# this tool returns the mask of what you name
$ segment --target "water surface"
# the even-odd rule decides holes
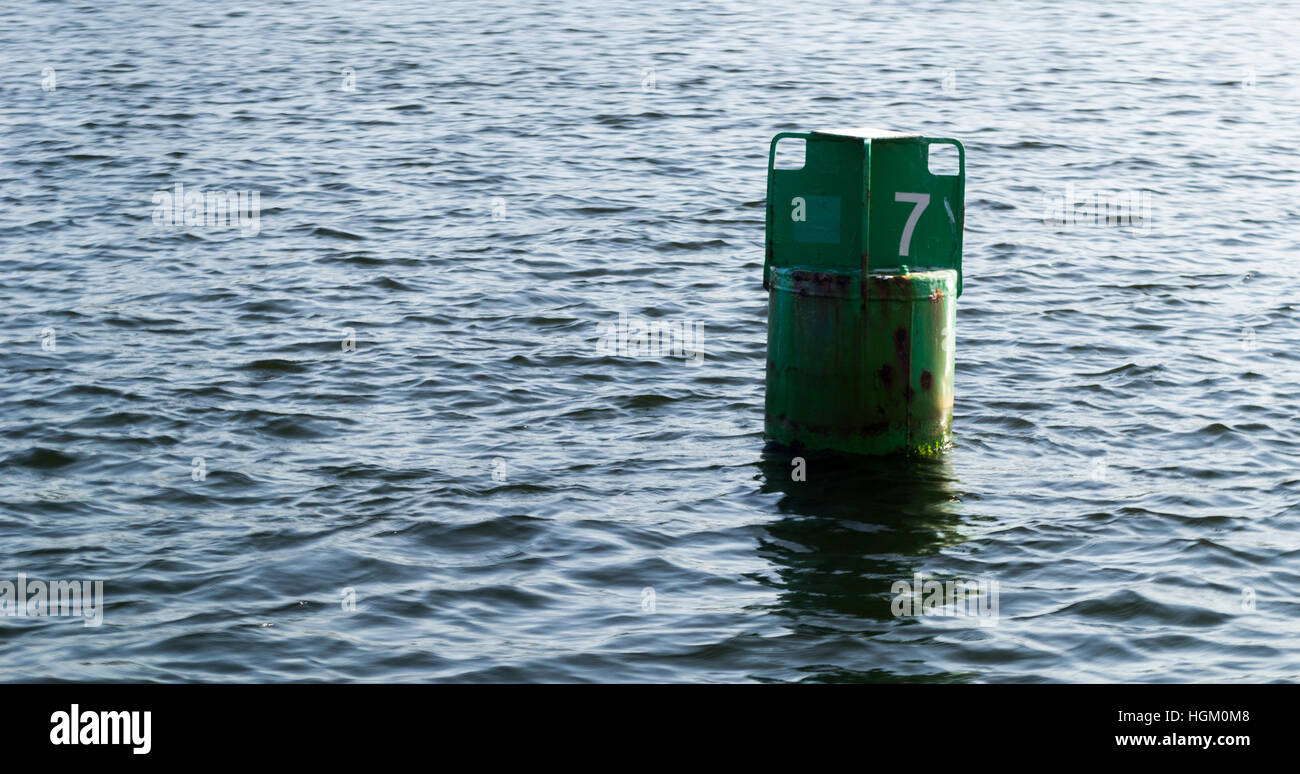
[[[104,580],[103,626],[66,619],[0,619],[0,679],[174,681],[1288,681],[1300,678],[1300,475],[1297,471],[1297,232],[1300,95],[1294,43],[1300,12],[1286,4],[802,3],[740,3],[15,3],[0,10],[0,321],[0,578]],[[767,140],[778,131],[868,124],[963,139],[968,150],[965,291],[958,305],[954,446],[936,460],[808,459],[807,482],[792,481],[789,458],[763,450],[762,413],[766,310],[761,274]],[[260,193],[259,232],[156,227],[151,196],[176,185]],[[999,581],[999,621],[892,615],[890,587],[915,575]],[[598,352],[599,327],[620,315],[704,326],[705,362],[629,359]],[[1148,193],[1150,229],[1045,225],[1045,202],[1073,190]]]

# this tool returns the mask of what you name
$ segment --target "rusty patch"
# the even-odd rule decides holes
[[[932,373],[928,370],[923,370],[920,381],[923,390],[931,390],[933,379]]]
[[[895,353],[903,376],[904,394],[907,401],[912,399],[914,392],[910,384],[910,337],[907,328],[899,326],[894,333]]]
[[[802,270],[795,270],[790,273],[791,290],[801,296],[815,296],[835,298],[848,298],[851,292],[850,275],[831,272],[817,272]]]
[[[891,298],[910,299],[912,279],[904,275],[876,274],[869,274],[867,280],[869,293],[871,297],[882,298]]]
[[[892,386],[892,368],[888,363],[884,363],[877,372],[877,376],[886,387]]]

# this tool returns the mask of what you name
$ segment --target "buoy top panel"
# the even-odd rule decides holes
[[[823,130],[813,130],[814,134],[819,134],[868,139],[887,139],[910,138],[918,138],[922,135],[915,133],[909,133],[873,128],[857,128],[855,129]]]
[[[769,153],[764,284],[769,285],[771,268],[796,267],[817,272],[859,272],[906,265],[923,269],[954,269],[958,274],[958,294],[961,290],[961,257],[964,216],[964,148],[958,140],[871,129],[803,132],[782,132],[773,137]],[[930,149],[936,145],[955,146],[958,160],[956,174],[935,174],[930,171]],[[804,142],[803,166],[776,166],[778,144],[783,141]]]

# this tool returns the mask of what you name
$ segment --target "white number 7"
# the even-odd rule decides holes
[[[930,195],[925,193],[916,193],[896,192],[894,198],[895,202],[907,202],[915,205],[905,224],[899,244],[899,257],[907,257],[909,253],[910,242],[916,225],[922,213],[928,205],[930,200]]]

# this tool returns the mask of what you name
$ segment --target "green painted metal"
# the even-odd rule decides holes
[[[766,286],[771,268],[797,266],[817,271],[869,271],[901,266],[954,269],[958,276],[958,296],[962,291],[962,246],[965,160],[964,147],[956,140],[869,130],[851,130],[844,132],[781,132],[772,139],[769,155],[764,280]],[[932,144],[955,145],[960,167],[957,175],[934,175],[929,172],[929,152]],[[779,169],[775,167],[777,144],[786,137],[805,141],[805,162],[801,169]]]
[[[766,413],[766,436],[786,446],[872,454],[933,452],[943,447],[950,437],[953,388],[956,271],[948,269],[899,273],[882,272],[862,273],[822,273],[793,268],[776,268],[772,273],[769,312]]]
[[[964,151],[955,140],[881,133],[780,133],[773,141],[769,163],[767,237],[764,283],[769,290],[766,432],[769,439],[789,447],[877,454],[934,452],[944,447],[950,439],[953,396],[955,301],[961,290],[961,231],[964,206]],[[958,146],[959,175],[941,177],[928,173],[928,145],[940,141]],[[776,143],[787,136],[805,139],[805,164],[800,170],[774,169]]]

